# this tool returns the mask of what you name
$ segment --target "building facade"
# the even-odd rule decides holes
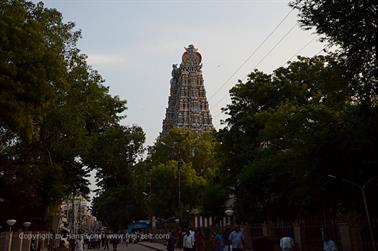
[[[178,68],[177,64],[173,65],[172,73],[172,77],[170,81],[170,94],[165,118],[163,122],[163,134],[166,134],[172,128],[189,128],[196,131],[205,131],[213,129],[212,121],[206,96],[206,92],[204,86],[204,82],[202,72],[202,57],[197,48],[190,44],[185,50],[182,56],[182,62]]]
[[[95,217],[91,214],[89,203],[86,199],[81,196],[75,196],[62,202],[60,209],[60,216],[58,228],[59,232],[66,231],[72,233],[94,233],[97,229],[97,221]]]

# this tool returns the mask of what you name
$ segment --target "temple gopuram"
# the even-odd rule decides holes
[[[172,77],[170,81],[170,94],[165,118],[163,122],[163,134],[165,134],[172,128],[189,128],[196,131],[205,131],[213,129],[212,121],[206,96],[206,92],[204,86],[204,82],[201,67],[202,69],[202,57],[197,48],[190,44],[185,50],[182,56],[182,61],[179,67],[175,63],[173,66],[172,73]]]

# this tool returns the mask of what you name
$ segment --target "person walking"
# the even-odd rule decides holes
[[[288,236],[284,237],[283,236],[280,240],[280,246],[282,251],[293,251],[294,249],[294,242],[293,238],[292,238]]]
[[[198,229],[198,231],[196,233],[196,246],[197,250],[195,251],[204,251],[204,241],[205,239],[202,229]]]
[[[103,232],[101,235],[101,246],[104,247],[105,245],[104,241],[105,239],[105,235]]]
[[[81,239],[76,239],[75,247],[75,251],[83,251],[84,249],[84,242],[83,238],[79,238]]]
[[[187,230],[183,238],[183,247],[184,251],[193,251],[194,244],[194,240],[192,235],[191,234],[189,230]]]
[[[117,251],[117,247],[119,239],[118,241],[118,238],[115,236],[113,236],[112,241],[113,251]]]
[[[33,238],[31,241],[30,247],[30,251],[37,251],[36,242],[35,238],[34,240]],[[71,240],[69,240],[69,250],[72,251],[71,244]]]
[[[94,249],[96,249],[100,248],[99,246],[100,242],[100,239],[97,232],[96,234],[95,232],[94,237],[94,242],[93,246],[94,244]]]
[[[191,237],[193,240],[193,246],[192,250],[196,250],[196,245],[195,230],[194,232],[193,228],[190,227],[189,230],[189,234],[190,232]]]
[[[167,241],[167,250],[170,251],[174,251],[176,243],[176,239],[173,232],[170,232],[169,239]]]
[[[75,251],[76,242],[74,238],[70,238],[69,241],[69,247],[70,251]]]
[[[326,251],[337,251],[336,243],[332,240],[328,237],[330,236],[325,236],[325,238],[323,244],[323,250]]]
[[[231,233],[230,228],[226,228],[226,229],[223,234],[224,241],[225,247],[225,251],[231,251],[231,244],[229,239],[230,231]]]
[[[230,233],[229,240],[231,244],[232,251],[243,251],[244,245],[244,236],[240,229],[240,227],[236,227],[236,229]]]
[[[103,244],[104,242],[103,246],[104,250],[109,250],[109,240],[107,235],[106,233],[103,237]]]
[[[176,232],[177,248],[181,249],[183,246],[183,233],[181,228],[177,228]]]
[[[215,250],[218,251],[224,251],[224,239],[223,234],[219,231],[217,229],[216,234],[214,238],[215,242]]]

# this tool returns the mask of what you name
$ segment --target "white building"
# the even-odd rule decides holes
[[[60,232],[65,231],[72,233],[86,233],[95,232],[97,224],[96,218],[92,215],[90,210],[89,203],[84,197],[80,196],[75,196],[68,199],[63,202],[60,207],[61,211],[59,223],[59,227]]]

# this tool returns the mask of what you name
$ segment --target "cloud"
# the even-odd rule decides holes
[[[123,58],[118,55],[109,54],[93,53],[89,53],[87,54],[88,58],[87,60],[90,65],[101,65],[118,64],[123,62],[124,60],[124,58]]]

